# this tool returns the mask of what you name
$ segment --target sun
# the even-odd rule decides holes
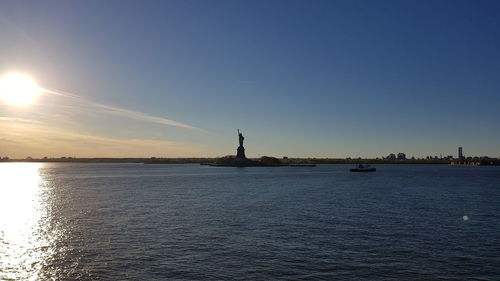
[[[5,103],[10,105],[19,106],[25,106],[33,103],[36,99],[42,92],[36,82],[29,76],[24,74],[18,73],[13,73],[3,76],[0,80],[0,99]]]

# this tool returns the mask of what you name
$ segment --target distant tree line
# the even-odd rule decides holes
[[[372,159],[364,158],[294,158],[284,157],[280,158],[265,156],[258,158],[251,159],[259,162],[271,165],[288,164],[450,164],[454,159],[450,156],[440,158],[436,157],[429,157],[417,159],[414,156],[408,159],[404,153],[391,154],[386,157]],[[219,162],[233,159],[234,155],[216,158],[195,158],[159,158],[155,157],[147,158],[79,158],[71,157],[49,158],[48,157],[38,158],[27,157],[23,159],[11,159],[7,157],[0,157],[0,162],[48,162],[91,163],[134,163],[157,164],[198,164]],[[487,157],[468,157],[463,160],[470,162],[476,162],[482,165],[500,165],[500,159]]]

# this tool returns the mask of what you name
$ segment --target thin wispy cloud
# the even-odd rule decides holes
[[[83,98],[77,95],[63,91],[59,90],[55,91],[57,90],[46,89],[44,88],[42,89],[43,93],[59,96],[67,97],[72,98],[79,99],[83,100]]]
[[[162,140],[138,138],[136,139],[109,137],[87,134],[59,128],[55,128],[47,125],[36,123],[28,123],[12,118],[0,118],[0,123],[5,130],[0,131],[0,147],[2,147],[1,155],[7,155],[15,157],[22,158],[29,156],[37,157],[50,156],[48,157],[71,156],[76,155],[79,157],[137,157],[160,156],[183,157],[200,154],[199,148],[189,143]]]
[[[37,124],[41,124],[42,122],[36,120],[23,118],[16,117],[12,117],[0,116],[0,121],[6,121],[15,122],[24,123]]]
[[[88,106],[98,109],[102,113],[115,115],[142,121],[147,122],[170,126],[201,131],[205,131],[203,129],[184,123],[176,121],[162,117],[154,116],[143,112],[135,111],[129,109],[97,103],[92,102],[80,96],[75,94],[57,90],[43,89],[43,93],[59,96],[61,96],[73,99]]]
[[[193,129],[203,131],[202,129],[186,124],[172,120],[160,117],[152,116],[148,114],[140,112],[130,110],[117,107],[100,104],[92,103],[91,105],[102,110],[104,113],[116,115],[134,119],[143,121],[148,122],[156,123],[164,125],[172,126],[189,129]]]

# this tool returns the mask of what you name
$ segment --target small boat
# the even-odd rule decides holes
[[[373,168],[368,165],[359,164],[356,168],[353,168],[349,170],[352,172],[375,172],[376,170],[376,168]]]

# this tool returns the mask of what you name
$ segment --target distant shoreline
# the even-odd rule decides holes
[[[32,159],[16,159],[0,160],[0,162],[22,162],[65,163],[134,163],[157,164],[196,164],[211,163],[215,162],[217,158],[148,158],[58,158],[38,159],[34,158]],[[424,159],[418,160],[394,160],[372,159],[344,159],[322,158],[290,158],[288,159],[279,159],[285,164],[356,164],[360,163],[375,164],[450,164],[450,160],[430,160]]]
[[[156,164],[204,164],[213,163],[219,158],[51,158],[41,159],[34,158],[30,159],[0,159],[0,163],[17,162],[28,163],[32,162],[41,163],[133,163]],[[327,158],[290,158],[286,159],[279,159],[283,165],[298,164],[382,164],[452,164],[453,160],[427,159],[388,160],[384,159],[349,159]],[[496,159],[484,161],[479,160],[476,162],[482,165],[500,165],[500,160]],[[258,160],[258,158],[250,158],[253,160]]]

